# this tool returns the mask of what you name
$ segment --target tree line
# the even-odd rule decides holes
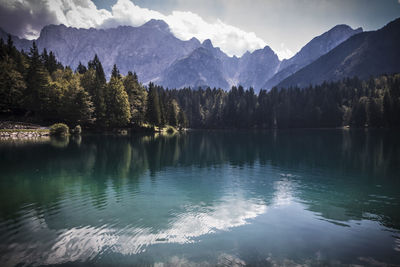
[[[27,120],[45,123],[64,122],[72,126],[78,124],[93,128],[140,127],[166,126],[200,128],[249,128],[254,129],[321,127],[338,127],[348,125],[358,127],[400,127],[400,74],[384,75],[363,81],[356,77],[304,88],[274,88],[270,91],[262,90],[256,94],[252,87],[246,90],[241,86],[233,86],[228,92],[218,88],[193,89],[189,88],[177,89],[167,89],[150,82],[147,86],[141,85],[135,72],[129,72],[125,76],[120,74],[115,64],[108,82],[102,66],[97,55],[84,66],[81,62],[75,71],[58,62],[53,52],[44,50],[40,53],[34,42],[28,53],[17,50],[10,36],[6,42],[0,39],[0,118]]]

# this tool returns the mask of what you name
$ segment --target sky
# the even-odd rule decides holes
[[[201,41],[209,38],[212,43],[230,56],[240,56],[247,51],[251,52],[268,45],[277,53],[280,59],[291,57],[313,38],[323,33],[338,24],[346,24],[354,28],[362,27],[366,31],[379,29],[394,19],[400,17],[400,0],[0,0],[0,27],[5,31],[23,38],[34,39],[38,37],[42,28],[49,24],[60,24],[80,28],[108,28],[122,25],[139,26],[151,19],[161,19],[167,22],[172,33],[179,39],[188,40],[195,37]]]

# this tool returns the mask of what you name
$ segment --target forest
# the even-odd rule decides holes
[[[400,126],[400,74],[383,75],[363,80],[353,77],[342,80],[304,88],[274,88],[270,90],[261,90],[257,93],[251,88],[246,89],[241,86],[233,86],[230,91],[214,88],[194,88],[170,89],[150,83],[146,85],[141,84],[135,72],[129,72],[125,76],[120,74],[118,69],[115,65],[108,81],[101,63],[97,55],[85,65],[81,63],[75,70],[58,62],[53,52],[39,51],[34,42],[29,52],[17,51],[10,36],[7,41],[0,39],[0,120],[14,120],[47,124],[62,122],[72,127],[78,124],[86,128],[97,129],[159,127],[167,125],[180,128],[217,129],[259,129],[282,128],[327,128],[347,126],[358,127],[394,128]]]

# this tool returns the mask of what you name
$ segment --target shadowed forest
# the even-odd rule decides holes
[[[233,87],[228,91],[215,88],[190,88],[176,89],[164,88],[151,83],[145,86],[140,83],[136,74],[130,71],[126,76],[120,74],[118,68],[114,65],[111,77],[107,82],[102,65],[97,55],[85,65],[81,64],[74,70],[59,63],[53,53],[46,50],[39,52],[35,42],[28,53],[16,49],[10,37],[6,42],[0,40],[0,115],[2,119],[15,120],[48,124],[56,122],[64,122],[71,126],[79,124],[87,128],[108,129],[119,127],[135,128],[169,125],[182,128],[231,129],[311,128],[351,126],[358,127],[381,127],[394,128],[400,126],[400,74],[384,75],[363,81],[355,77],[304,88],[274,88],[270,91],[260,90],[257,94],[252,88],[246,89],[241,86]]]

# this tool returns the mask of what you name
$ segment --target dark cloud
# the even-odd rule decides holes
[[[0,1],[0,27],[7,32],[20,37],[31,38],[35,37],[45,25],[57,23],[57,19],[55,15],[49,10],[47,5],[43,1],[39,0],[30,0],[29,4],[25,2],[7,1]]]

